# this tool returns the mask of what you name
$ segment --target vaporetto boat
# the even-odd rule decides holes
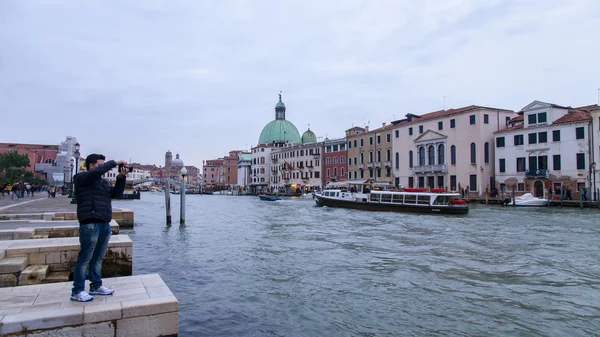
[[[423,188],[379,189],[371,190],[375,184],[367,180],[365,181],[349,181],[330,184],[320,193],[315,194],[315,201],[317,206],[348,208],[361,210],[437,214],[468,214],[469,209],[466,200],[462,199],[459,193],[446,192],[445,189],[432,189],[428,191]]]

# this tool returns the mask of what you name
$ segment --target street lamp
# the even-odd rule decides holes
[[[187,174],[187,169],[183,166],[180,171],[180,172],[182,176],[180,192],[181,199],[180,204],[180,224],[184,224],[185,222],[185,188],[186,190],[185,183],[185,177]]]
[[[594,162],[592,162],[590,166],[590,180],[593,176],[593,199],[595,201],[599,200],[597,199],[596,182],[596,163]],[[590,181],[590,182],[591,183],[592,181]]]
[[[72,198],[74,197],[73,192],[73,175],[74,161],[71,157],[70,166],[70,191],[68,197],[68,198]]]
[[[77,175],[78,171],[80,155],[80,144],[77,142],[74,146],[73,155],[75,158],[76,165],[75,166],[75,175]],[[71,199],[71,204],[76,204],[76,200],[74,192],[75,188],[73,180],[73,172],[71,172],[71,177],[72,175],[71,182],[71,194],[72,201]],[[73,167],[73,164],[70,165]]]

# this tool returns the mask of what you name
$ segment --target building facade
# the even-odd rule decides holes
[[[223,158],[223,169],[224,179],[223,183],[231,187],[238,184],[238,158],[241,151],[237,150],[229,151],[229,155]]]
[[[223,158],[218,158],[220,159],[215,159],[203,161],[203,170],[202,168],[203,176],[203,180],[204,188],[212,189],[221,188],[221,190],[224,186],[223,165]]]
[[[547,197],[549,189],[563,191],[569,189],[573,198],[578,198],[580,189],[593,187],[593,176],[590,171],[594,159],[593,148],[593,127],[590,107],[572,108],[538,101],[534,101],[518,112],[518,116],[510,121],[508,127],[495,133],[496,163],[496,178],[502,190],[515,188],[516,192],[529,192],[539,197]]]
[[[321,157],[322,143],[316,142],[316,137],[304,143],[288,142],[279,147],[275,147],[271,152],[270,163],[271,161],[269,186],[271,192],[286,193],[303,193],[320,190],[322,185],[321,176]]]
[[[381,128],[369,131],[368,127],[364,128],[356,127],[346,130],[348,162],[348,180],[359,180],[370,179],[375,182],[392,184],[394,180],[394,173],[392,168],[393,140],[392,136],[394,125],[383,123]]]
[[[322,155],[323,153],[322,165],[323,169],[321,173],[322,177],[322,186],[326,186],[328,182],[346,181],[348,169],[347,162],[347,142],[346,138],[340,138],[331,140],[326,139],[323,143]]]
[[[394,126],[392,131],[393,143],[393,169],[396,186],[431,188],[446,188],[453,191],[465,190],[479,196],[488,188],[495,186],[494,145],[494,132],[506,127],[507,122],[515,116],[513,111],[472,105],[463,108],[444,110],[419,115],[407,114],[405,119],[392,122]]]
[[[239,186],[245,190],[247,190],[251,180],[251,170],[252,156],[250,152],[245,152],[241,151],[243,152],[238,153],[237,168],[238,173],[237,174],[237,182]]]

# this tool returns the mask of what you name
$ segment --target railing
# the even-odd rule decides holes
[[[380,168],[381,167],[381,163],[379,162],[375,162],[375,167]]]
[[[445,165],[431,165],[415,166],[414,165],[412,169],[414,173],[435,172],[441,172],[446,173],[448,172],[447,165],[443,164]]]
[[[361,163],[359,165],[358,163],[358,168],[362,170],[364,169],[364,165],[365,164]]]
[[[309,168],[313,168],[313,165],[311,164],[307,164],[306,167]]]
[[[278,163],[278,159],[272,159],[272,163]]]
[[[548,177],[548,170],[544,169],[545,170],[529,170],[525,172],[525,176],[528,177]]]
[[[391,167],[391,161],[385,161],[384,165],[386,166],[384,167]]]
[[[374,163],[372,162],[371,162],[367,164],[368,169],[369,168],[373,168],[374,167]]]

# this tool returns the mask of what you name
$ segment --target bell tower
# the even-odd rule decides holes
[[[172,153],[170,150],[166,152],[165,157],[165,167],[171,167],[172,159]]]

